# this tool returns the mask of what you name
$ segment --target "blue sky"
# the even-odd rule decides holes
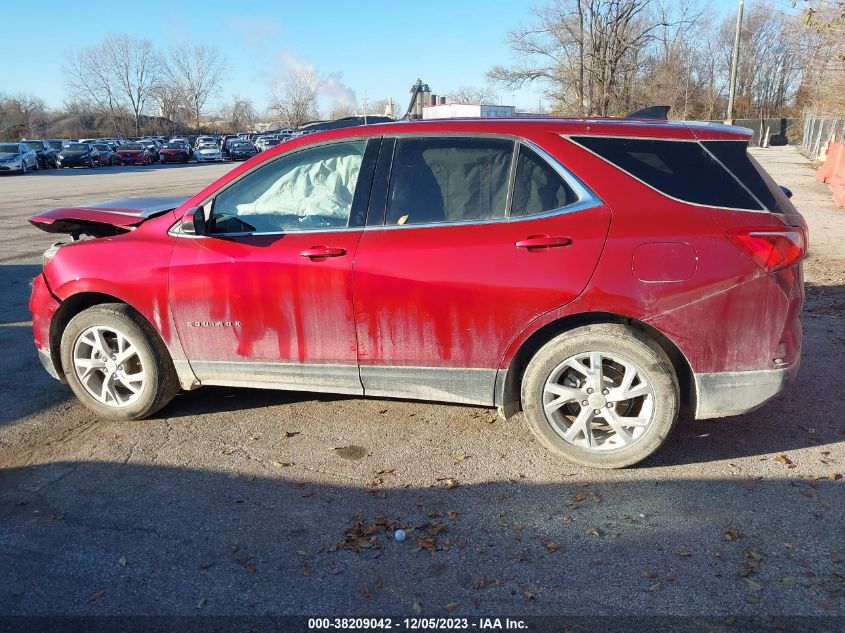
[[[267,0],[214,1],[174,0],[144,0],[137,2],[87,0],[80,3],[57,1],[3,3],[5,56],[0,64],[0,93],[30,92],[43,98],[49,106],[60,107],[66,96],[61,68],[63,49],[93,45],[112,32],[152,39],[160,50],[184,41],[214,43],[229,59],[229,70],[219,102],[235,95],[249,97],[260,110],[266,105],[272,86],[290,66],[310,64],[330,78],[323,105],[352,94],[361,104],[365,91],[368,100],[392,97],[402,110],[407,105],[410,85],[420,76],[438,95],[462,85],[485,85],[484,72],[493,65],[510,63],[512,55],[503,41],[509,29],[529,18],[529,10],[538,0],[427,0],[413,3],[373,0],[355,2]],[[526,107],[536,107],[540,93],[533,88],[515,92],[499,91],[501,102]]]

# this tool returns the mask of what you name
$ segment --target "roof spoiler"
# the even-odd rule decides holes
[[[660,105],[658,106],[650,106],[628,114],[625,118],[633,119],[668,120],[668,113],[671,107],[666,105]]]

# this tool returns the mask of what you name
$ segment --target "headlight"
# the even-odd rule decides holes
[[[55,255],[57,251],[61,246],[65,244],[64,242],[57,242],[52,245],[43,253],[42,258],[42,265],[44,268]]]

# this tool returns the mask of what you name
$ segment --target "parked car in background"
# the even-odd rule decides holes
[[[64,147],[57,157],[58,166],[62,168],[70,168],[79,166],[93,168],[99,164],[99,154],[98,150],[88,143],[77,142],[70,143]]]
[[[257,151],[252,143],[244,140],[236,140],[238,141],[233,141],[229,147],[229,156],[234,161],[239,161],[246,160],[257,154]]]
[[[93,144],[93,146],[98,152],[98,164],[101,165],[111,166],[115,164],[116,160],[115,152],[109,144],[105,142],[98,142]]]
[[[167,142],[162,148],[160,152],[160,159],[162,163],[173,163],[171,162],[187,163],[190,157],[188,148],[184,142]]]
[[[223,156],[220,147],[214,142],[208,142],[206,143],[198,144],[195,150],[195,159],[199,162],[218,162],[223,160]]]
[[[46,140],[25,140],[24,142],[32,149],[35,151],[39,167],[39,168],[44,169],[57,168],[57,159],[55,150]]]
[[[116,158],[117,165],[148,165],[152,164],[152,157],[149,151],[145,145],[139,142],[126,142],[121,144],[120,148],[115,152]]]
[[[194,144],[195,151],[199,147],[204,144],[213,144],[219,146],[218,139],[212,136],[198,136]]]
[[[746,152],[751,130],[718,124],[638,120],[540,118],[425,121],[347,128],[293,140],[230,172],[189,200],[129,200],[44,212],[29,221],[48,232],[86,232],[94,238],[51,248],[34,283],[30,304],[37,350],[48,373],[66,380],[79,399],[100,416],[127,420],[151,416],[183,388],[216,385],[295,389],[497,406],[506,417],[522,409],[529,427],[544,446],[568,461],[603,468],[630,466],[653,454],[670,433],[683,406],[697,419],[743,414],[777,395],[798,372],[801,346],[802,262],[808,227],[785,193]],[[117,258],[132,260],[132,267],[102,265]]]
[[[275,138],[262,138],[264,139],[259,139],[259,143],[256,143],[256,150],[259,152],[265,151],[282,143],[281,139]]]
[[[148,138],[145,138],[138,141],[146,147],[150,155],[152,162],[158,162],[160,158],[160,150],[159,146],[156,141]]]
[[[36,152],[28,145],[22,142],[6,142],[0,144],[0,173],[16,172],[22,175],[30,171],[37,171],[39,168]]]

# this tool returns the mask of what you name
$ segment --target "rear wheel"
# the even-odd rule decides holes
[[[61,344],[62,367],[69,385],[85,406],[104,417],[125,420],[141,419],[150,416],[168,403],[178,391],[179,384],[169,353],[158,335],[146,321],[126,304],[101,304],[85,310],[71,319],[62,335]]]
[[[639,332],[625,326],[612,324],[598,324],[578,328],[558,336],[540,349],[526,368],[522,385],[522,406],[531,430],[545,446],[566,459],[587,466],[599,468],[620,468],[636,464],[654,453],[667,437],[677,417],[679,406],[678,382],[670,361],[659,347]]]

